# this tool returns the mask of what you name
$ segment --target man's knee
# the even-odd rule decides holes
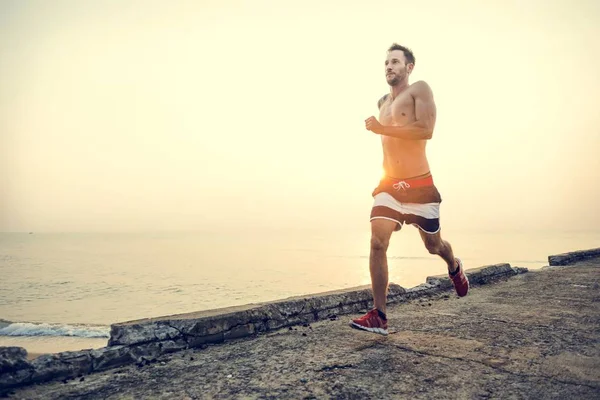
[[[386,251],[389,245],[389,237],[386,237],[382,235],[373,234],[371,237],[371,249],[377,251]]]

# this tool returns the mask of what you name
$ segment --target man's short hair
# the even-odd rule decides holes
[[[395,43],[393,43],[388,50],[388,52],[394,51],[395,50],[399,50],[403,52],[405,56],[407,64],[412,63],[414,66],[415,62],[415,58],[413,52],[408,48],[399,44]]]

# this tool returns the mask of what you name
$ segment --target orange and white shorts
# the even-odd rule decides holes
[[[430,174],[425,177],[420,177],[401,179],[385,177],[381,180],[378,186],[373,192],[374,201],[369,220],[380,219],[387,219],[397,223],[396,231],[400,230],[404,223],[414,225],[426,233],[435,234],[440,230],[440,204],[442,200]]]

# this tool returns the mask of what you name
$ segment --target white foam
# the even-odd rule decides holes
[[[31,323],[23,322],[21,323],[14,323],[0,328],[0,336],[63,336],[74,337],[97,338],[109,338],[110,327],[106,326],[72,325],[53,324],[43,323]]]

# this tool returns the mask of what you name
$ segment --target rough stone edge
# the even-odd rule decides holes
[[[111,337],[108,345],[138,345],[165,340],[185,339],[191,347],[197,347],[203,344],[221,342],[229,338],[237,338],[331,318],[341,315],[368,309],[372,304],[372,293],[369,285],[353,289],[315,294],[258,304],[253,307],[242,306],[239,311],[231,311],[231,308],[224,309],[225,313],[189,318],[195,313],[175,315],[169,317],[126,322],[111,325]],[[392,302],[398,297],[403,297],[406,292],[401,286],[391,283],[388,292],[389,298]]]
[[[508,263],[500,263],[467,270],[464,271],[469,280],[470,285],[480,285],[490,283],[499,279],[521,274],[528,272],[528,269],[524,267],[513,267]],[[426,283],[442,290],[447,290],[453,288],[453,285],[448,275],[444,274],[445,275],[439,275],[427,277]]]
[[[549,267],[558,266],[568,266],[576,263],[580,261],[592,258],[600,257],[600,248],[596,248],[592,249],[582,250],[552,255],[548,256]]]
[[[362,289],[326,295],[314,295],[304,296],[304,304],[309,306],[307,312],[288,316],[290,318],[273,322],[260,319],[232,327],[228,331],[215,332],[205,336],[184,335],[176,326],[176,315],[172,317],[174,321],[158,321],[165,330],[154,334],[155,340],[124,345],[115,343],[103,348],[43,355],[29,362],[26,367],[0,375],[0,393],[18,387],[60,379],[72,379],[89,373],[102,371],[132,364],[142,366],[156,361],[156,357],[164,354],[250,336],[263,332],[279,330],[290,326],[309,323],[319,320],[334,319],[338,316],[360,312],[369,309],[372,305],[371,290],[366,286]],[[438,294],[452,287],[447,275],[427,277],[427,282],[407,290],[391,282],[389,292],[389,303],[397,303]],[[503,277],[508,277],[527,272],[527,268],[513,267],[508,264],[498,264],[465,271],[470,280],[477,284],[485,284]],[[296,299],[272,302],[241,311],[253,317],[264,317],[268,308],[277,307],[284,309],[286,303],[300,301]],[[340,302],[335,308],[314,309],[316,299],[325,304],[327,296],[359,297],[351,303]],[[221,315],[215,315],[205,318],[213,321],[228,318],[235,312]],[[122,324],[114,324],[111,328],[111,336],[114,327]],[[148,325],[156,323],[149,320]]]
[[[11,389],[28,385],[62,379],[66,380],[78,378],[93,372],[97,372],[132,364],[136,364],[141,367],[145,365],[157,361],[155,357],[188,348],[187,343],[172,341],[159,341],[140,346],[136,345],[128,346],[109,346],[97,349],[86,349],[78,351],[71,351],[42,355],[32,360],[28,360],[17,369],[0,374],[0,395],[4,394]]]

